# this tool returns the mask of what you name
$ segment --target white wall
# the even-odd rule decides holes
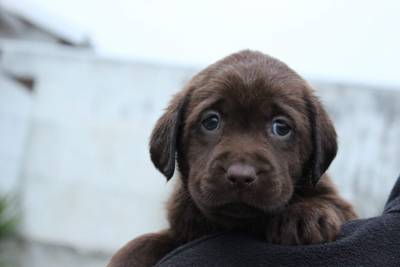
[[[0,191],[1,195],[14,195],[19,189],[25,155],[25,150],[28,139],[32,108],[32,98],[27,91],[7,77],[2,75],[0,67],[0,154]]]
[[[157,230],[165,224],[163,209],[164,201],[168,191],[164,177],[156,171],[151,162],[148,151],[148,137],[151,129],[169,98],[194,72],[189,69],[181,69],[170,66],[128,63],[100,59],[89,55],[69,55],[69,51],[51,52],[51,46],[46,49],[36,49],[34,44],[23,46],[20,50],[11,41],[10,46],[3,45],[4,53],[2,63],[6,71],[19,75],[29,75],[35,77],[36,83],[32,97],[34,103],[29,140],[24,151],[25,160],[22,169],[23,220],[22,231],[27,238],[39,241],[60,244],[92,250],[112,251],[131,238],[144,232]],[[8,97],[3,100],[12,103],[14,98]]]

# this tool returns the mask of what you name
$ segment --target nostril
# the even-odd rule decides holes
[[[228,176],[227,179],[233,184],[235,184],[237,181],[236,177],[232,176]]]
[[[250,184],[250,183],[254,182],[255,178],[253,177],[246,177],[245,176],[244,181],[246,184]]]
[[[233,176],[231,175],[226,177],[230,184],[237,185],[248,185],[254,182],[257,179],[253,176]]]

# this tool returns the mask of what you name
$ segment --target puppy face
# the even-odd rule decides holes
[[[328,167],[335,155],[337,149],[335,132],[329,119],[305,81],[284,64],[277,60],[257,52],[244,51],[232,55],[212,65],[194,77],[183,91],[176,96],[164,115],[159,120],[153,132],[150,147],[153,163],[169,178],[173,175],[176,153],[184,186],[194,201],[203,213],[211,218],[247,218],[278,211],[288,203],[297,187],[315,184]]]

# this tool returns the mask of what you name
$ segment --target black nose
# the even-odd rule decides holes
[[[252,166],[247,164],[237,163],[238,164],[233,164],[227,169],[226,176],[227,181],[231,184],[240,187],[244,187],[249,185],[255,182],[257,178],[255,168]]]

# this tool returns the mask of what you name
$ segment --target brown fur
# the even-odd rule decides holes
[[[157,123],[151,137],[150,150],[153,163],[168,179],[172,177],[177,159],[180,176],[176,189],[168,204],[168,217],[170,228],[162,232],[141,236],[130,242],[114,255],[108,267],[151,266],[167,253],[177,247],[202,236],[226,230],[238,230],[264,237],[267,241],[279,244],[310,244],[334,240],[342,223],[356,217],[352,207],[340,197],[325,172],[336,154],[337,149],[336,134],[331,122],[309,85],[297,74],[286,65],[278,60],[258,52],[243,51],[227,57],[210,66],[195,76],[182,91],[175,96],[164,114]],[[278,138],[270,132],[273,119],[282,115],[289,123],[293,132],[287,137]],[[219,112],[222,122],[218,129],[210,132],[201,127],[202,116],[210,110]]]

